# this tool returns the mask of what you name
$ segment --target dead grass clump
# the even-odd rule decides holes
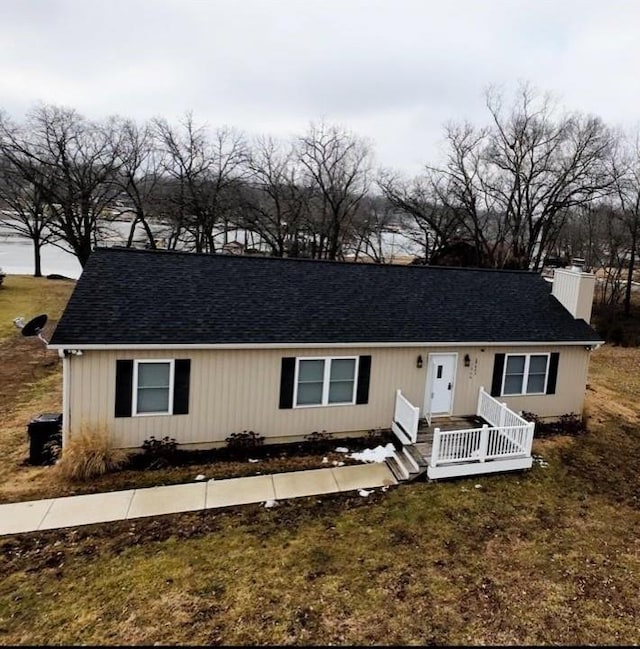
[[[102,427],[81,427],[78,431],[71,435],[69,441],[64,448],[61,459],[56,463],[56,470],[65,479],[75,481],[85,481],[119,469],[128,461],[128,455],[124,450],[114,448],[107,430]]]

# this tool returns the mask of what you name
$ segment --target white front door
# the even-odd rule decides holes
[[[425,404],[425,411],[434,414],[450,414],[452,409],[457,354],[429,354],[429,364],[427,376],[427,386]]]

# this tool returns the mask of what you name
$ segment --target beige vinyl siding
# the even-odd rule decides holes
[[[545,395],[502,396],[496,397],[515,411],[528,411],[543,417],[556,417],[569,412],[582,413],[589,358],[589,352],[582,346],[559,346],[539,347],[527,346],[518,347],[452,348],[451,351],[458,351],[458,360],[455,387],[453,415],[475,414],[479,387],[483,386],[488,393],[491,389],[495,354],[538,354],[560,352],[555,394]],[[464,367],[464,354],[470,354],[470,367]],[[444,351],[440,349],[432,351]]]
[[[395,390],[400,388],[406,397],[423,411],[429,348],[380,348],[362,348],[310,349],[142,351],[85,351],[83,356],[69,356],[69,435],[82,424],[104,426],[112,432],[116,446],[137,447],[152,434],[157,438],[169,435],[182,444],[222,444],[231,433],[252,430],[275,442],[299,439],[313,431],[333,433],[357,432],[390,427],[394,406]],[[474,414],[479,387],[491,388],[494,353],[533,353],[560,351],[560,359],[556,395],[503,398],[512,408],[532,411],[542,416],[556,416],[570,411],[581,412],[588,358],[584,347],[452,348],[432,348],[432,352],[458,351],[453,414]],[[281,357],[326,357],[372,355],[368,404],[279,409]],[[191,358],[189,415],[157,415],[114,418],[116,359],[164,359]],[[416,368],[416,359],[421,353],[425,361],[421,369]],[[470,355],[470,367],[464,367],[464,354]]]

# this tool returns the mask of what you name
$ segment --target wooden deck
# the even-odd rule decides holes
[[[462,417],[447,416],[434,418],[429,426],[425,419],[420,419],[420,410],[403,395],[400,389],[396,390],[395,408],[391,427],[401,445],[394,457],[395,468],[398,480],[411,480],[426,472],[430,479],[436,479],[515,470],[530,468],[532,464],[531,447],[535,430],[534,424],[526,420],[493,397],[480,386],[476,414]]]

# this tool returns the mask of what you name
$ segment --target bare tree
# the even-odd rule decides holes
[[[17,137],[16,131],[17,127],[9,122],[7,118],[0,114],[0,204],[4,204],[11,212],[10,218],[4,221],[4,226],[14,230],[18,234],[31,240],[33,245],[34,259],[34,276],[42,277],[41,249],[44,244],[52,241],[54,237],[49,227],[52,212],[47,208],[46,193],[42,188],[48,186],[47,170],[40,168],[35,163],[29,171],[32,178],[41,175],[39,181],[35,182],[27,180],[19,167],[11,160],[12,156],[3,154],[11,140],[1,136],[7,130],[12,131],[12,138]]]
[[[350,232],[345,239],[344,251],[352,253],[354,261],[363,259],[372,261],[376,263],[393,263],[396,256],[397,251],[404,252],[400,245],[395,246],[395,237],[398,231],[398,221],[396,211],[391,203],[383,196],[367,195],[363,199],[353,219]]]
[[[231,212],[237,208],[237,186],[244,173],[244,165],[247,155],[243,136],[231,129],[224,128],[216,130],[211,140],[206,128],[195,124],[192,115],[188,114],[183,121],[180,129],[176,129],[162,119],[154,120],[154,127],[164,154],[164,172],[173,182],[173,192],[169,195],[172,202],[176,230],[187,230],[196,252],[215,252],[218,230],[221,230],[225,244]]]
[[[448,150],[444,166],[427,166],[427,173],[412,192],[395,192],[398,203],[404,202],[406,212],[421,202],[420,184],[428,189],[429,204],[442,205],[458,236],[474,245],[485,265],[496,267],[512,266],[539,269],[544,261],[545,251],[552,246],[570,210],[609,193],[614,181],[606,162],[613,143],[612,133],[598,118],[572,114],[558,115],[555,107],[548,96],[541,97],[525,83],[519,89],[511,108],[505,109],[502,94],[494,90],[487,91],[486,101],[491,121],[490,125],[480,128],[467,123],[447,125],[445,134]],[[391,198],[395,193],[386,189]]]
[[[161,150],[156,145],[151,127],[147,124],[140,126],[131,120],[119,120],[116,125],[116,140],[114,144],[120,163],[119,171],[115,179],[116,184],[127,203],[125,210],[118,211],[134,212],[127,240],[127,247],[132,246],[136,229],[139,224],[146,234],[148,248],[156,249],[156,238],[149,220],[161,216],[161,199],[160,201],[163,162]]]
[[[304,185],[299,162],[297,161],[293,147],[270,138],[260,137],[254,142],[248,161],[248,167],[251,175],[243,191],[241,226],[258,234],[268,245],[274,256],[299,256],[304,253],[304,237],[308,230],[309,188]]]
[[[554,263],[561,265],[568,262],[572,257],[581,257],[585,259],[586,267],[596,271],[597,281],[595,298],[599,304],[612,306],[618,304],[625,294],[625,274],[628,270],[632,244],[629,229],[630,224],[628,214],[623,213],[614,195],[608,199],[582,205],[571,211],[566,220],[551,252],[555,258]]]
[[[626,257],[625,261],[628,261],[626,282],[624,298],[624,310],[626,314],[630,314],[632,288],[640,225],[640,132],[636,132],[620,138],[617,149],[613,152],[611,159],[612,170],[615,181],[615,193],[612,198],[615,202],[620,223],[627,236]]]
[[[459,213],[440,199],[443,191],[440,185],[442,177],[429,171],[425,176],[408,181],[389,171],[382,171],[379,176],[377,182],[387,200],[397,213],[406,215],[403,231],[422,251],[421,257],[429,264],[432,257],[446,246],[457,241],[463,236]]]
[[[119,190],[113,180],[119,168],[117,139],[114,135],[115,125],[111,119],[101,123],[88,122],[74,110],[55,106],[41,106],[30,112],[23,128],[13,132],[3,129],[4,153],[26,182],[32,184],[43,196],[51,213],[48,224],[52,231],[65,241],[83,266],[86,262],[99,236],[99,227],[102,220],[108,218],[111,206]]]
[[[548,96],[541,97],[525,83],[518,89],[518,96],[511,110],[504,114],[501,94],[494,91],[487,92],[487,104],[493,123],[490,140],[485,153],[488,169],[481,179],[483,191],[493,205],[495,211],[505,215],[514,252],[526,258],[531,268],[538,269],[544,258],[544,252],[557,234],[569,209],[586,203],[609,193],[613,180],[606,163],[613,143],[612,133],[599,118],[574,114],[556,116],[555,107]]]
[[[304,184],[312,188],[315,200],[315,210],[310,216],[312,228],[319,234],[317,245],[318,249],[314,256],[336,259],[340,256],[343,238],[348,230],[360,204],[370,187],[372,168],[372,155],[370,147],[366,141],[338,127],[321,124],[311,124],[307,133],[298,139],[297,156],[304,169]]]

